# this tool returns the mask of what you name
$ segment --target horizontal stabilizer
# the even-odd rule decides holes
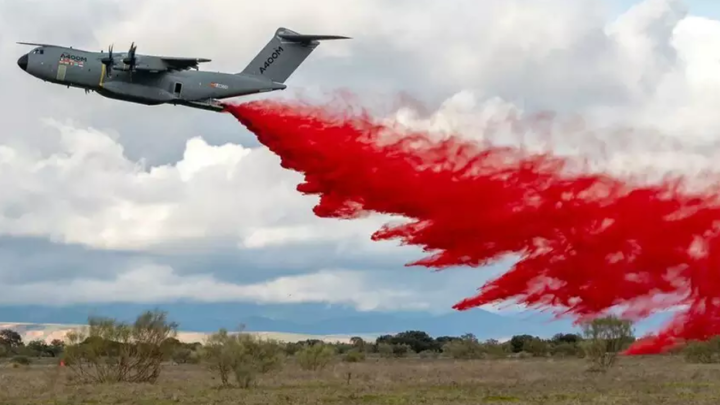
[[[321,40],[352,39],[349,37],[334,35],[310,35],[291,33],[278,33],[278,37],[284,40],[292,42],[309,42]]]
[[[26,42],[17,42],[17,44],[34,46],[43,47],[62,47],[62,46],[51,44],[38,43]]]

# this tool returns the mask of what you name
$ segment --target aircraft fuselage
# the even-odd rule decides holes
[[[18,59],[18,65],[29,74],[39,79],[64,86],[81,88],[109,98],[148,105],[175,104],[218,111],[223,110],[215,101],[221,99],[285,89],[286,85],[269,80],[265,77],[241,73],[234,74],[191,70],[177,70],[165,72],[130,72],[122,60],[128,54],[118,53],[114,55],[115,64],[107,76],[107,66],[101,61],[109,54],[102,52],[92,52],[64,47],[40,46]]]

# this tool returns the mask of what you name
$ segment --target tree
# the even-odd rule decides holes
[[[461,340],[461,338],[457,337],[446,336],[442,336],[435,339],[437,343],[441,348],[444,347],[446,343],[453,341]]]
[[[0,346],[4,346],[9,349],[16,349],[20,347],[24,346],[21,335],[15,331],[8,329],[0,330]]]
[[[558,345],[564,343],[575,344],[579,343],[582,339],[581,335],[575,334],[567,334],[559,333],[554,335],[550,342],[554,345]]]
[[[176,335],[177,323],[167,321],[165,312],[156,311],[140,314],[133,324],[122,323],[110,318],[94,317],[89,318],[88,326],[85,330],[69,332],[66,336],[68,342],[64,352],[64,360],[69,369],[81,380],[89,382],[109,382],[155,383],[159,376],[164,355],[161,345],[167,338]]]
[[[544,340],[539,338],[535,338],[526,342],[525,342],[523,347],[523,351],[529,353],[535,357],[542,357],[547,355],[549,351],[548,343]]]
[[[393,337],[392,335],[382,335],[376,338],[376,340],[375,345],[379,345],[383,343],[390,344],[392,343]]]
[[[441,348],[437,341],[436,341],[424,331],[406,331],[393,336],[390,343],[397,345],[406,345],[410,347],[412,351],[418,353],[429,350],[433,351],[437,351]]]
[[[583,334],[585,341],[581,344],[587,359],[593,363],[592,369],[596,371],[605,371],[614,365],[618,354],[628,343],[633,341],[634,338],[631,321],[621,319],[613,315],[605,317],[598,318],[582,324]]]
[[[357,350],[362,352],[366,351],[366,342],[360,337],[351,337],[350,342],[354,349],[358,349]]]
[[[60,355],[64,350],[65,344],[64,342],[58,339],[53,339],[50,344],[49,348],[48,349],[52,357],[56,357]]]
[[[28,343],[26,347],[32,353],[28,353],[28,355],[32,355],[40,357],[47,355],[51,355],[50,347],[45,341],[41,340],[35,340]]]
[[[449,354],[452,358],[457,359],[469,360],[472,359],[480,359],[485,357],[485,351],[483,347],[473,335],[469,334],[470,335],[464,335],[463,338],[449,341],[442,347],[442,352]]]
[[[526,335],[516,335],[511,338],[510,343],[513,353],[517,353],[521,352],[525,350],[525,345],[529,342],[535,339],[535,337],[530,335],[524,334]]]

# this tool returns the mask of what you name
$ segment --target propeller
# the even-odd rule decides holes
[[[133,41],[131,45],[130,49],[127,56],[123,59],[123,63],[129,66],[132,72],[137,61],[136,59],[135,52],[137,47],[136,46]]]
[[[109,51],[108,56],[101,59],[101,61],[105,66],[106,64],[106,77],[110,77],[110,73],[114,65],[113,52],[113,47],[112,43],[109,47]]]

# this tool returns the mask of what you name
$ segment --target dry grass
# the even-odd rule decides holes
[[[283,371],[261,378],[259,387],[251,389],[220,389],[218,380],[199,365],[166,366],[158,384],[76,385],[68,380],[67,370],[48,365],[13,368],[6,364],[0,365],[0,404],[194,404],[422,404],[628,404],[637,405],[684,404],[720,404],[720,365],[688,365],[680,357],[656,357],[651,358],[622,358],[614,369],[605,374],[585,372],[588,363],[575,359],[547,359],[475,361],[429,360],[412,359],[398,360],[369,359],[366,363],[349,364],[337,363],[320,372],[304,372],[293,364],[288,364]]]

